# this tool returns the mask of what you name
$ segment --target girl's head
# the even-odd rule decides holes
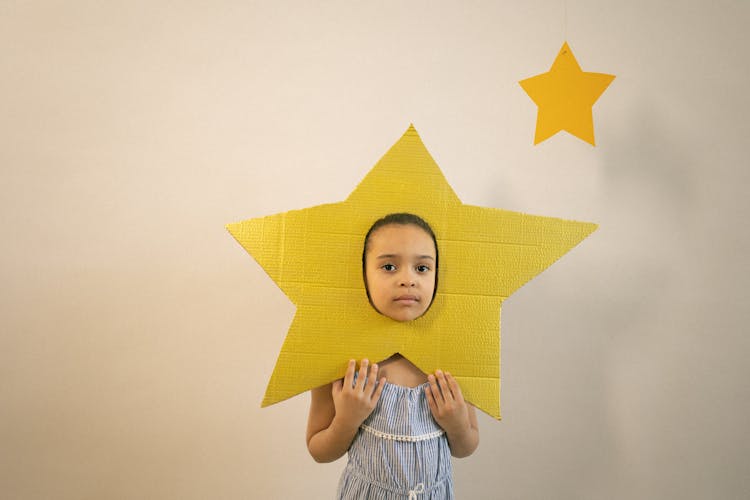
[[[397,321],[410,321],[423,315],[431,305],[437,288],[438,252],[435,235],[429,225],[420,217],[407,213],[388,214],[374,223],[365,237],[362,261],[364,278],[368,297],[373,307],[380,313]]]

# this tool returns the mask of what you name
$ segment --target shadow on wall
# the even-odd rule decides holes
[[[689,251],[693,239],[699,231],[696,223],[699,204],[695,159],[684,154],[688,145],[670,141],[668,110],[661,110],[654,103],[636,106],[624,130],[631,134],[604,151],[601,169],[603,200],[600,232],[595,239],[600,248],[597,275],[601,288],[602,322],[628,333],[629,338],[639,337],[633,328],[652,321],[685,284],[684,265],[690,258]]]
[[[710,497],[717,493],[710,481],[701,480],[712,467],[722,468],[719,462],[712,463],[697,450],[715,439],[708,419],[703,426],[697,423],[708,416],[695,414],[696,398],[700,398],[701,388],[712,384],[709,377],[701,379],[709,346],[702,346],[707,337],[701,326],[701,303],[706,287],[694,270],[700,263],[697,249],[705,245],[704,197],[701,192],[701,177],[707,175],[699,157],[686,153],[697,150],[688,137],[675,134],[675,120],[668,107],[644,102],[634,106],[622,141],[607,149],[602,164],[604,201],[598,245],[597,284],[590,288],[595,293],[589,320],[610,339],[603,347],[602,376],[607,380],[606,399],[615,447],[612,463],[620,491],[636,497]]]

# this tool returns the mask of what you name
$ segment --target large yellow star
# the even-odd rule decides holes
[[[532,77],[518,82],[538,107],[536,130],[534,144],[537,144],[563,130],[595,146],[592,107],[615,77],[614,75],[582,71],[567,43],[564,43],[549,72]]]
[[[458,380],[468,401],[487,413],[500,419],[500,311],[503,300],[591,233],[597,225],[462,204],[431,157],[413,126],[381,159],[345,201],[277,214],[228,225],[228,230],[257,261],[296,306],[296,313],[266,390],[263,407],[342,377],[349,359],[382,360],[399,352],[426,373],[440,368],[451,372]],[[362,277],[361,258],[364,237],[371,224],[385,214],[405,211],[423,216],[435,230],[440,254],[439,284],[435,301],[425,316],[403,324],[376,313],[368,301]]]

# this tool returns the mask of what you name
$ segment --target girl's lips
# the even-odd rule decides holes
[[[419,300],[418,296],[412,295],[403,295],[395,298],[394,300],[400,302],[418,302]]]

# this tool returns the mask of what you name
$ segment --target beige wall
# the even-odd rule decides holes
[[[516,81],[547,70],[565,37],[564,1],[486,2],[243,2],[4,2],[0,3],[0,426],[0,492],[8,499],[165,499],[330,498],[343,464],[315,465],[304,448],[307,395],[261,410],[258,405],[294,310],[286,298],[222,228],[229,222],[343,199],[412,121],[463,202],[600,223],[600,231],[508,300],[503,309],[503,422],[481,415],[482,443],[475,456],[455,463],[459,498],[575,499],[590,498],[740,498],[749,495],[748,370],[748,161],[745,149],[750,109],[750,4],[742,0],[670,2],[594,0],[567,1],[567,38],[583,69],[618,75],[595,107],[596,149],[564,133],[532,147],[536,109]]]

